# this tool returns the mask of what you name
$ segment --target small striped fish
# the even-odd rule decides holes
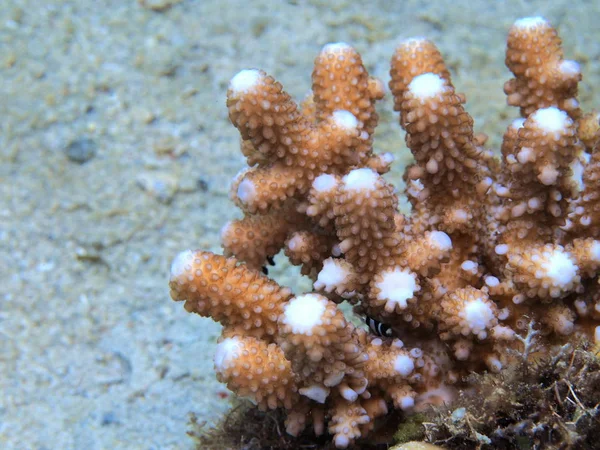
[[[368,316],[365,316],[365,322],[368,327],[372,333],[378,336],[383,337],[393,337],[393,332],[391,327],[376,320]]]
[[[267,261],[271,266],[275,266],[275,262],[272,256],[267,256]],[[262,272],[264,275],[268,275],[269,273],[268,267],[266,265],[262,267]]]

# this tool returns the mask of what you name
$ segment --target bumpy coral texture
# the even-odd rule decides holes
[[[220,322],[224,327],[214,360],[218,377],[233,391],[254,401],[261,409],[283,408],[287,413],[286,432],[296,436],[310,426],[317,436],[329,432],[336,447],[343,448],[371,433],[377,419],[395,409],[411,411],[450,401],[468,384],[466,375],[473,371],[498,372],[531,354],[541,355],[567,340],[585,338],[600,343],[600,194],[600,128],[598,112],[582,114],[576,97],[581,74],[578,64],[563,58],[560,37],[545,19],[536,17],[518,20],[509,31],[506,64],[515,76],[505,86],[509,104],[518,107],[521,117],[509,124],[499,153],[485,147],[485,137],[474,132],[474,121],[465,109],[466,96],[456,92],[444,60],[433,43],[418,37],[401,42],[392,58],[390,88],[414,163],[405,169],[406,194],[413,208],[409,216],[399,213],[396,189],[383,178],[394,158],[373,153],[373,135],[378,119],[374,103],[383,96],[383,84],[369,75],[357,51],[343,43],[326,45],[315,60],[312,91],[300,108],[274,79],[261,70],[243,70],[232,79],[227,95],[229,117],[242,136],[241,148],[249,164],[234,179],[230,196],[245,216],[224,225],[222,236],[225,257],[200,250],[182,252],[172,263],[170,286],[172,299],[185,301],[185,309]],[[313,291],[298,295],[267,277],[267,266],[280,250],[314,282]],[[368,326],[356,327],[337,306],[349,301]]]

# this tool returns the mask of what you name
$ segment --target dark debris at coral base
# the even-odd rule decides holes
[[[292,437],[286,433],[284,424],[285,418],[284,412],[279,410],[263,412],[247,401],[240,401],[215,428],[207,429],[192,415],[190,420],[191,430],[187,433],[195,441],[197,450],[290,450],[295,449],[318,450],[336,450],[331,440],[331,436],[327,435],[316,438],[308,427],[304,433],[297,437]],[[392,414],[387,416],[385,421],[378,423],[377,427],[368,437],[368,441],[358,441],[348,450],[386,450],[393,440],[393,436],[403,418],[401,414]]]
[[[440,411],[425,425],[425,440],[449,449],[508,449],[512,450],[539,449],[600,449],[600,361],[597,348],[583,342],[578,345],[565,345],[552,354],[550,358],[526,363],[507,369],[499,375],[487,374],[473,374],[468,379],[469,391],[462,392],[460,398],[453,404],[451,409]]]
[[[472,374],[467,381],[469,389],[462,392],[451,408],[430,410],[424,413],[406,417],[401,414],[390,415],[363,441],[359,441],[350,449],[373,450],[384,450],[395,444],[416,440],[421,440],[441,446],[449,450],[489,449],[516,450],[569,449],[600,449],[600,361],[597,350],[586,344],[563,346],[547,359],[520,364],[499,374]],[[239,401],[217,427],[208,430],[192,415],[188,434],[195,440],[197,450],[277,450],[298,449],[335,450],[329,435],[317,438],[308,430],[297,438],[287,435],[284,423],[285,415],[281,410],[262,412],[246,401]]]

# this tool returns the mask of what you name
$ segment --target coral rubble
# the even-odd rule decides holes
[[[424,432],[420,437],[429,441],[442,442],[447,450],[473,448],[514,449],[591,449],[598,448],[600,436],[599,418],[600,390],[600,360],[585,344],[565,345],[555,349],[543,359],[514,365],[499,374],[471,374],[468,379],[471,392],[465,392],[452,404],[453,412],[440,408],[429,420]]]
[[[233,181],[231,196],[245,216],[224,226],[222,236],[225,257],[200,250],[181,252],[172,263],[170,283],[172,299],[185,302],[185,310],[219,321],[224,326],[215,357],[216,376],[233,391],[252,400],[261,410],[278,409],[285,412],[287,433],[297,435],[310,426],[316,435],[331,434],[336,447],[345,448],[374,429],[376,419],[395,410],[414,411],[452,401],[460,390],[469,386],[469,372],[500,372],[535,354],[542,357],[567,340],[582,339],[600,342],[600,292],[598,274],[600,263],[600,126],[597,113],[582,114],[576,97],[581,74],[578,63],[563,59],[560,38],[547,21],[538,17],[517,20],[509,32],[506,64],[515,76],[504,85],[509,104],[518,107],[522,116],[507,127],[499,158],[485,146],[486,137],[474,132],[472,119],[465,109],[465,95],[456,92],[443,58],[433,43],[421,38],[403,41],[392,56],[390,90],[415,162],[405,170],[406,194],[413,208],[409,217],[399,213],[395,188],[383,178],[394,158],[373,153],[373,135],[378,119],[374,103],[383,97],[383,85],[368,74],[357,51],[343,43],[325,45],[314,64],[312,95],[298,106],[275,80],[261,70],[242,70],[230,82],[227,98],[230,120],[239,131],[248,165]],[[297,296],[262,273],[264,266],[281,250],[314,281],[314,290]],[[351,323],[337,307],[345,300],[371,325],[368,331]]]

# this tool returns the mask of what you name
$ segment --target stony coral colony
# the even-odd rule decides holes
[[[287,413],[286,431],[294,436],[311,426],[317,436],[328,432],[339,449],[370,433],[377,419],[395,409],[410,411],[452,400],[469,371],[499,371],[531,353],[543,354],[566,340],[585,338],[600,343],[600,126],[598,113],[582,114],[576,97],[581,71],[577,62],[564,59],[560,40],[554,28],[541,17],[518,19],[509,31],[506,64],[515,76],[504,85],[509,104],[519,108],[521,117],[507,126],[499,159],[485,147],[486,136],[474,133],[473,120],[464,108],[465,96],[456,92],[442,56],[433,43],[420,37],[403,41],[392,56],[390,90],[415,162],[405,170],[406,194],[413,208],[409,216],[400,213],[394,187],[383,178],[393,160],[392,155],[373,153],[373,135],[378,119],[374,104],[385,95],[382,83],[368,74],[357,51],[345,43],[327,44],[315,60],[311,95],[298,106],[277,81],[261,70],[241,70],[230,82],[227,99],[230,120],[239,131],[248,166],[235,177],[230,195],[245,217],[226,224],[221,232],[225,256],[198,250],[181,252],[172,263],[170,285],[172,299],[185,302],[185,309],[222,323],[223,329],[214,360],[218,378],[237,394],[249,398],[262,409],[283,408]],[[313,291],[297,296],[262,273],[263,266],[280,250],[314,282]],[[381,336],[352,324],[337,307],[343,300],[352,303],[356,312],[369,320],[373,330],[391,326],[392,336]]]

